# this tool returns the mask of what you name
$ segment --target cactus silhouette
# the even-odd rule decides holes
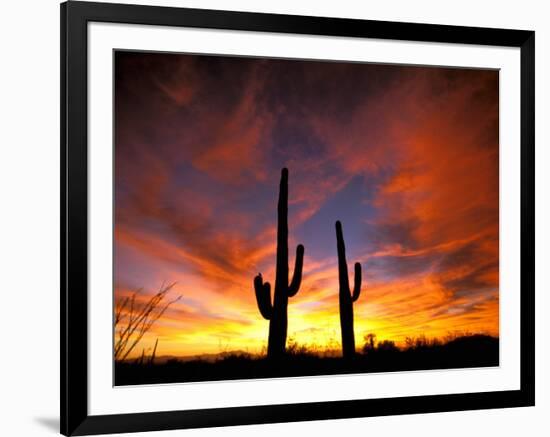
[[[283,168],[281,174],[278,207],[277,243],[276,264],[276,276],[273,303],[271,299],[271,287],[269,282],[264,282],[261,273],[254,278],[254,287],[259,311],[264,318],[270,321],[267,354],[270,358],[283,356],[285,352],[287,332],[287,314],[288,298],[294,296],[298,291],[301,285],[304,250],[304,246],[300,244],[296,249],[295,267],[292,280],[289,285],[288,246],[288,170]]]
[[[344,358],[349,358],[355,356],[355,350],[353,304],[359,297],[361,290],[361,283],[362,279],[360,262],[355,264],[355,272],[353,293],[351,293],[349,283],[347,262],[345,255],[345,246],[341,222],[337,220],[336,227],[339,279],[339,296],[340,318],[342,341],[342,351]]]

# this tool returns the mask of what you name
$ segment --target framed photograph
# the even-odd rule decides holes
[[[534,37],[533,31],[481,28],[69,1],[61,5],[61,156],[62,160],[61,433],[79,435],[527,406],[534,405]]]

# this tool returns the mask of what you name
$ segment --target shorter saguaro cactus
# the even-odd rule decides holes
[[[344,358],[349,358],[355,355],[354,321],[353,308],[353,304],[359,297],[361,290],[362,275],[360,263],[355,263],[355,272],[353,294],[350,290],[347,263],[345,255],[345,247],[341,222],[337,220],[336,226],[339,278],[339,296],[340,318],[342,342],[342,351]]]

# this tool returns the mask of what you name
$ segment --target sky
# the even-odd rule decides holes
[[[303,280],[298,294],[288,300],[289,338],[301,344],[338,348],[340,339],[335,221],[342,221],[351,278],[355,261],[362,263],[363,291],[354,306],[356,344],[361,347],[368,332],[401,343],[409,336],[443,337],[450,333],[499,333],[499,142],[498,71],[355,63],[132,52],[115,52],[115,299],[121,299],[139,289],[138,302],[144,302],[165,283],[175,283],[169,298],[181,296],[150,329],[135,352],[150,349],[158,337],[157,355],[185,356],[238,350],[260,353],[267,344],[268,322],[259,315],[252,280],[260,271],[266,280],[274,284],[278,186],[282,167],[289,169],[289,266],[292,273],[296,244],[305,245]]]

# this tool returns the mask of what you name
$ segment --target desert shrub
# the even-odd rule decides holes
[[[114,320],[114,330],[115,334],[114,355],[115,361],[124,361],[156,321],[162,316],[169,306],[181,298],[180,296],[173,300],[163,304],[163,302],[170,290],[174,287],[175,283],[167,285],[163,284],[158,292],[154,295],[144,304],[139,304],[138,299],[139,291],[134,292],[131,296],[127,297],[116,302]],[[142,362],[144,357],[144,351],[142,351]]]
[[[388,340],[383,340],[377,344],[377,346],[376,350],[382,352],[397,352],[400,350],[397,346],[394,341]]]
[[[300,344],[296,341],[294,337],[290,337],[287,342],[286,349],[286,354],[289,355],[304,355],[309,353],[307,345],[301,344]]]
[[[376,347],[376,334],[370,333],[369,333],[364,336],[364,340],[365,342],[362,350],[364,354],[373,353]]]

